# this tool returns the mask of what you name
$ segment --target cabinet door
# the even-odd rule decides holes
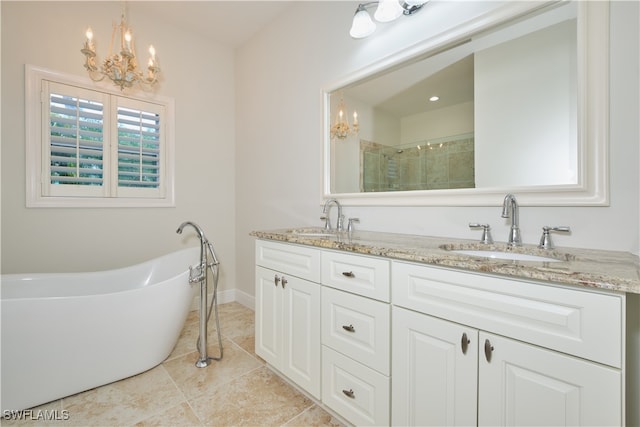
[[[393,376],[392,387],[392,424],[397,426],[420,425],[448,426],[463,425],[475,425],[477,413],[477,379],[478,333],[475,329],[400,308],[394,306],[392,321],[393,326],[392,367]]]
[[[479,401],[478,424],[489,426],[507,426],[530,425],[544,426],[583,425],[622,425],[621,374],[618,370],[581,359],[506,338],[480,332],[481,355],[479,361]]]
[[[290,277],[285,274],[282,278],[281,282],[283,298],[283,355],[281,368],[284,374],[316,398],[320,399],[321,369],[320,316],[320,285],[294,277]]]
[[[282,291],[279,285],[275,280],[276,276],[280,279],[281,274],[271,270],[256,265],[256,283],[255,292],[256,296],[255,325],[255,348],[256,354],[263,358],[266,362],[278,368],[280,367],[280,360],[282,349]]]

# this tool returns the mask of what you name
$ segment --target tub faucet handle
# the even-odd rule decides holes
[[[542,226],[543,232],[538,247],[542,249],[553,249],[554,247],[552,243],[551,238],[550,232],[553,231],[566,232],[570,232],[570,227],[566,226],[556,226],[558,227]]]
[[[480,228],[482,228],[483,231],[481,236],[480,243],[485,244],[492,244],[493,240],[490,231],[490,224],[469,223],[469,227],[473,229]]]

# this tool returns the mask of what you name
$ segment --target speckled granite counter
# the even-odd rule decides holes
[[[326,234],[321,228],[299,228],[267,231],[255,231],[250,234],[260,239],[280,241],[338,250],[359,254],[387,257],[394,259],[462,269],[466,270],[573,285],[640,294],[640,266],[638,256],[624,252],[569,248],[558,248],[550,251],[538,249],[535,245],[526,245],[508,250],[514,252],[557,258],[560,262],[517,261],[476,257],[458,254],[449,250],[461,249],[506,250],[506,245],[499,242],[493,245],[482,245],[472,240],[450,239],[422,236],[362,231],[356,231],[350,236],[346,233]]]

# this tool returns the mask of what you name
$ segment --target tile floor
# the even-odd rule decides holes
[[[254,312],[237,302],[219,305],[221,331],[223,336],[224,356],[223,361],[215,361],[206,368],[197,368],[193,365],[197,359],[198,312],[190,313],[178,342],[172,353],[161,365],[138,375],[46,404],[34,409],[28,420],[0,420],[2,426],[22,425],[35,426],[47,425],[60,426],[292,426],[340,426],[339,422],[309,399],[270,371],[254,352]],[[215,322],[211,317],[209,324],[209,356],[218,355]],[[58,420],[44,421],[36,419],[38,412],[57,415]],[[64,414],[68,414],[68,419],[62,420]]]

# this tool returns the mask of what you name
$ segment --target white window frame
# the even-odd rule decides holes
[[[73,207],[96,208],[113,207],[175,207],[175,139],[174,128],[175,112],[173,99],[155,94],[146,94],[136,97],[104,84],[97,84],[89,79],[57,72],[33,66],[28,64],[25,68],[26,157],[26,204],[27,208],[52,207]],[[103,170],[105,182],[103,186],[62,186],[50,184],[49,135],[49,93],[48,88],[51,83],[77,87],[80,93],[90,93],[98,98],[106,100],[104,104],[104,131]],[[117,112],[118,106],[135,109],[137,105],[151,106],[161,114],[160,123],[160,185],[158,189],[118,187]]]

